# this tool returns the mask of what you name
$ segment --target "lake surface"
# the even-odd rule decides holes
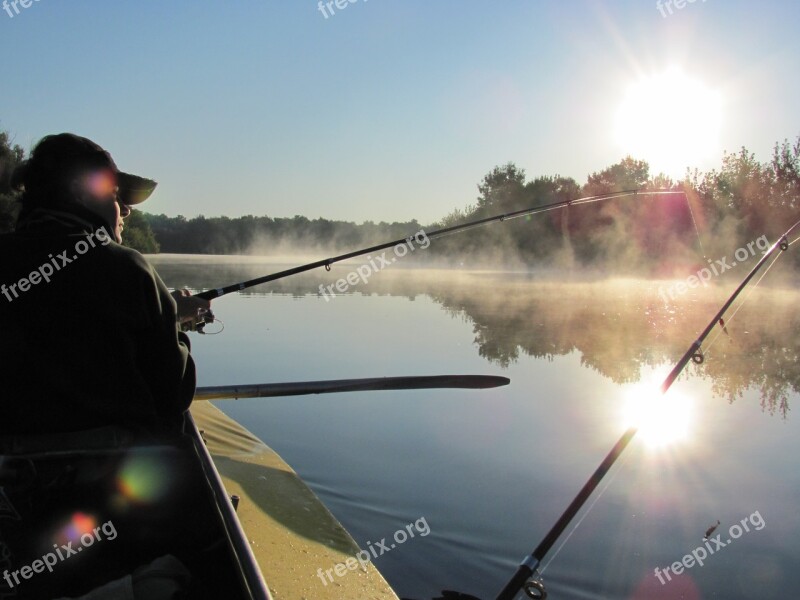
[[[655,388],[719,308],[745,272],[669,299],[662,292],[672,281],[545,279],[527,273],[413,269],[393,266],[327,300],[318,291],[354,269],[356,263],[311,272],[215,300],[213,308],[226,327],[219,336],[192,336],[200,386],[407,375],[492,374],[510,377],[510,386],[488,390],[391,391],[219,402],[215,403],[274,448],[308,483],[363,548],[423,520],[429,529],[373,560],[402,598],[436,598],[446,588],[492,599],[543,537],[624,431],[632,400]],[[800,429],[796,415],[800,385],[800,295],[790,288],[767,288],[780,262],[722,332],[708,351],[703,365],[690,364],[672,389],[653,426],[640,432],[581,512],[542,563],[550,599],[793,598],[800,590]],[[206,289],[295,266],[241,258],[158,256],[151,259],[169,286]],[[719,520],[722,547],[703,541],[704,532]],[[688,567],[680,575],[663,571],[682,559]]]

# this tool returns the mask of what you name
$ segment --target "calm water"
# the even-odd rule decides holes
[[[370,283],[327,301],[316,291],[354,268],[340,265],[330,273],[320,270],[217,300],[213,308],[226,325],[223,335],[192,338],[201,386],[402,375],[473,373],[504,375],[513,382],[505,388],[476,391],[450,390],[362,393],[221,402],[217,405],[276,449],[316,492],[363,548],[424,517],[431,534],[409,540],[373,561],[402,598],[434,598],[449,588],[492,599],[525,555],[533,550],[624,430],[627,399],[648,382],[655,388],[744,273],[736,273],[717,288],[690,292],[665,305],[658,292],[660,281],[542,281],[525,274],[402,269],[396,266],[374,276]],[[668,432],[685,431],[683,439],[657,448],[651,443],[659,429],[638,435],[582,513],[578,529],[570,527],[551,552],[544,576],[551,599],[788,598],[800,593],[800,430],[796,416],[800,378],[800,319],[795,291],[759,288],[711,347],[703,366],[691,365],[673,388],[670,407],[656,418]],[[159,257],[153,260],[168,285],[205,289],[286,268],[253,260]],[[723,548],[661,585],[653,570],[667,567],[703,545],[703,533],[718,520]],[[744,519],[749,531],[734,528]]]

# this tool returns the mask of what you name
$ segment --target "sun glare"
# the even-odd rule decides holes
[[[684,441],[690,435],[693,419],[693,408],[691,399],[681,394],[670,392],[665,395],[661,394],[658,385],[640,383],[633,386],[628,390],[623,412],[624,427],[634,426],[638,428],[637,435],[651,448],[662,447]]]
[[[703,160],[719,158],[719,140],[722,118],[722,102],[720,94],[711,90],[702,83],[689,77],[675,66],[663,73],[643,78],[629,87],[616,115],[615,131],[617,140],[623,152],[650,164],[652,175],[663,173],[676,179],[682,178],[687,167],[702,167]]]

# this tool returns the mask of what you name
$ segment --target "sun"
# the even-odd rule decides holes
[[[638,428],[637,434],[651,449],[675,444],[687,439],[691,432],[694,416],[693,403],[690,398],[674,391],[662,394],[657,384],[637,383],[627,390],[626,399],[623,409],[623,419],[625,428],[633,426]]]
[[[664,72],[643,78],[629,86],[616,115],[615,128],[616,139],[623,152],[635,158],[647,161],[650,165],[652,174],[663,173],[675,179],[681,179],[687,167],[700,167],[705,160],[718,158],[720,150],[719,138],[722,121],[722,96],[697,80],[690,77],[677,67],[673,67]]]

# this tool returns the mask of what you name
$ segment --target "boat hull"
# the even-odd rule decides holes
[[[237,513],[255,556],[276,600],[311,598],[318,600],[357,598],[361,600],[397,600],[397,596],[371,562],[334,578],[334,582],[323,582],[318,573],[356,556],[360,550],[354,540],[317,497],[282,458],[251,433],[208,402],[195,402],[191,409],[229,494],[240,496]]]

